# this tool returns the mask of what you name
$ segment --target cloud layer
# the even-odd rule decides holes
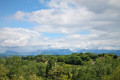
[[[13,47],[20,46],[24,46],[28,44],[29,40],[33,39],[39,36],[40,35],[36,32],[25,29],[19,28],[0,28],[0,32],[1,32],[0,36],[0,40],[1,44],[0,45],[2,46]]]
[[[52,0],[48,1],[44,0],[39,0],[39,2],[49,7],[50,8],[45,9],[41,9],[36,11],[30,12],[17,11],[12,17],[13,19],[18,20],[27,21],[32,23],[36,23],[36,26],[34,26],[29,30],[17,28],[4,28],[0,30],[1,31],[0,38],[1,42],[1,46],[10,46],[8,47],[17,46],[35,46],[38,48],[36,49],[43,48],[45,49],[50,48],[67,48],[72,50],[77,49],[119,49],[120,45],[120,25],[120,1],[118,0]],[[57,38],[49,38],[45,35],[41,33],[52,33],[54,34],[59,33],[64,35],[64,36]]]

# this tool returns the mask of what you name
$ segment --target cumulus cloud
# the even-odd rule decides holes
[[[28,43],[30,39],[33,39],[39,36],[39,34],[37,32],[28,30],[27,29],[17,28],[0,28],[0,33],[1,31],[0,36],[0,40],[1,44],[0,45],[3,46],[11,47],[20,46],[24,46]]]
[[[109,1],[101,0],[87,0],[87,2],[83,0],[61,0],[51,0],[45,4],[49,5],[50,9],[44,9],[36,11],[34,11],[30,13],[26,12],[22,12],[18,11],[15,15],[16,19],[18,19],[22,20],[23,18],[24,17],[24,21],[25,20],[33,22],[36,22],[38,25],[34,27],[34,30],[36,30],[40,32],[44,32],[59,33],[72,33],[77,32],[88,29],[96,27],[95,28],[97,28],[99,26],[101,26],[101,28],[105,28],[111,25],[116,24],[114,23],[118,24],[120,23],[116,23],[119,19],[120,15],[120,11],[113,7],[114,8],[109,7]],[[104,5],[105,10],[102,9],[102,11],[98,13],[94,12],[100,9],[102,5]],[[94,11],[92,10],[90,10],[94,8],[91,7],[94,7],[98,9]],[[105,5],[108,5],[106,9]],[[100,4],[101,6],[99,6]],[[89,9],[90,7],[91,9]],[[22,15],[24,14],[24,16]]]
[[[60,33],[65,35],[61,38],[53,39],[44,38],[44,40],[39,39],[41,38],[37,38],[37,40],[30,46],[41,46],[45,48],[67,48],[71,49],[78,48],[84,48],[89,49],[93,48],[102,49],[117,49],[120,47],[119,42],[120,44],[120,35],[119,37],[120,31],[119,33],[120,27],[120,22],[119,24],[120,19],[120,15],[119,0],[52,0],[48,1],[40,0],[39,1],[50,8],[46,9],[43,9],[31,12],[25,12],[19,11],[15,13],[14,18],[17,20],[23,20],[35,23],[38,25],[34,26],[33,26],[32,30],[33,30],[40,33],[42,32],[53,33]],[[19,45],[24,45],[27,43],[30,36],[25,38],[24,39],[25,34],[22,38],[16,41]],[[9,42],[9,44],[15,44],[10,40],[6,40],[5,42],[4,40],[4,45]],[[82,31],[88,31],[89,33],[85,35],[80,33]],[[24,44],[23,43],[21,44],[21,42],[24,42]],[[16,40],[15,37],[14,40]],[[41,43],[38,42],[40,41]]]
[[[109,0],[109,2],[112,6],[113,5],[117,7],[120,7],[120,0]]]
[[[44,0],[39,0],[40,3],[44,3]]]
[[[18,20],[24,20],[25,13],[21,11],[17,11],[14,15],[15,16],[11,16],[15,19]]]

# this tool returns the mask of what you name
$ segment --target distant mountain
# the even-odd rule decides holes
[[[22,56],[28,56],[29,54],[29,56],[42,55],[40,54],[45,55],[61,55],[72,54],[73,52],[68,49],[48,49],[46,50],[40,50],[33,52],[19,52],[11,51],[7,51],[3,53],[0,53],[0,55],[5,56],[11,56],[15,55]]]
[[[120,50],[105,50],[93,49],[89,50],[91,49],[83,49],[79,50],[76,52],[74,52],[68,49],[48,49],[44,50],[40,50],[32,52],[23,52],[19,53],[21,52],[9,51],[5,51],[4,53],[0,53],[0,55],[5,56],[11,56],[15,55],[22,56],[29,56],[42,55],[40,54],[45,55],[68,55],[74,53],[84,53],[89,52],[97,54],[104,53],[114,53],[116,55],[120,55]]]
[[[116,55],[120,55],[120,50],[105,50],[93,49],[82,49],[76,52],[80,53],[84,53],[89,52],[97,54],[104,53],[112,53]]]
[[[32,55],[40,55],[38,54],[47,55],[61,55],[72,54],[73,52],[68,49],[48,49],[46,50],[39,50],[33,53]]]
[[[3,53],[0,53],[0,55],[5,56],[11,56],[16,55],[20,55],[20,53],[13,51],[8,50]]]

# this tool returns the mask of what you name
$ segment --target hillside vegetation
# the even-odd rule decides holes
[[[119,56],[118,56],[111,54],[103,54],[85,53],[74,53],[71,55],[45,55],[29,56],[25,56],[21,57],[15,56],[4,58],[3,56],[0,60],[0,80],[120,80],[120,61]]]

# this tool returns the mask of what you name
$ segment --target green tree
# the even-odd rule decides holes
[[[52,68],[49,72],[48,77],[49,78],[53,80],[60,80],[64,78],[64,80],[65,80],[69,77],[68,76],[64,74],[66,74],[66,70],[61,66],[57,65],[56,66]]]
[[[5,66],[4,67],[1,63],[0,66],[0,80],[9,80],[8,76],[7,75],[9,71],[9,70],[6,69]]]
[[[106,75],[101,79],[106,80],[120,80],[120,66],[118,66],[113,72],[111,75]]]
[[[28,80],[43,80],[43,79],[38,77],[34,74],[31,75],[30,74]]]
[[[47,64],[46,69],[46,77],[48,77],[48,73],[50,69],[51,70],[55,65],[55,63],[54,59],[50,59]]]
[[[38,73],[39,76],[45,77],[46,75],[46,64],[41,62],[39,63],[37,63],[37,67],[39,72]]]

